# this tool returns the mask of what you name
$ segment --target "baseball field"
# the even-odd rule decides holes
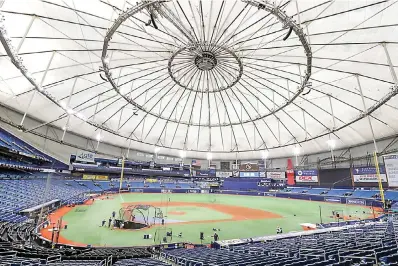
[[[332,203],[268,197],[252,196],[202,194],[152,194],[129,193],[125,194],[116,194],[102,197],[83,205],[72,207],[64,207],[49,216],[52,223],[57,223],[62,216],[62,228],[67,224],[67,229],[61,229],[58,243],[69,244],[81,246],[91,245],[96,246],[141,246],[159,244],[169,231],[172,236],[167,237],[168,242],[184,242],[201,243],[200,232],[204,233],[203,243],[211,243],[215,228],[220,240],[239,238],[245,238],[275,234],[278,226],[282,228],[284,233],[303,230],[302,224],[325,222],[332,222],[338,220],[333,213],[339,213],[341,218],[348,219],[366,218],[373,217],[374,212],[370,207]],[[135,206],[151,206],[148,210],[143,209],[133,211],[136,221],[152,223],[150,227],[137,230],[108,227],[108,221],[115,210],[117,219],[122,216],[126,219],[133,213],[119,212],[123,208],[131,208]],[[160,210],[164,221],[163,227],[160,219],[155,219],[152,209],[156,209],[159,214]],[[46,228],[41,231],[44,238],[51,239],[51,229]],[[150,239],[144,239],[144,234],[152,235]],[[101,226],[104,219],[106,221],[105,226]]]

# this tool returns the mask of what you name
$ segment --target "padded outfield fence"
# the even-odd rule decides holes
[[[306,194],[301,194],[281,192],[274,192],[252,191],[226,190],[217,190],[212,193],[207,189],[172,189],[150,188],[130,188],[130,192],[141,193],[183,193],[222,194],[240,195],[251,196],[263,196],[294,199],[303,200],[318,201],[336,203],[365,206],[372,207],[383,208],[383,203],[379,200],[375,199],[359,198],[340,196],[316,195]]]

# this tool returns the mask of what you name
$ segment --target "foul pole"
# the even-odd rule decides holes
[[[122,166],[120,179],[119,188],[119,193],[120,193],[122,189],[122,185],[124,173],[124,166],[125,162],[125,158],[123,155],[122,160]]]
[[[383,208],[385,208],[385,203],[384,192],[383,188],[382,183],[380,172],[377,153],[376,151],[373,153],[374,157],[374,161],[377,175],[378,179],[379,190],[381,198],[383,204]]]

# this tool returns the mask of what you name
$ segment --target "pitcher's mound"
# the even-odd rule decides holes
[[[173,215],[185,215],[186,213],[182,211],[171,211],[169,212],[168,213],[168,214]]]

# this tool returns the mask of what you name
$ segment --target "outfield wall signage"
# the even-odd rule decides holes
[[[359,199],[347,198],[346,201],[347,204],[362,205],[366,205],[366,200],[364,199]]]
[[[388,181],[390,187],[398,187],[398,155],[396,154],[394,155],[388,155],[384,156],[384,161],[387,175]]]
[[[82,179],[87,180],[100,180],[104,181],[109,180],[109,177],[105,175],[90,175],[84,174],[82,178]]]
[[[254,178],[258,177],[256,178],[260,177],[260,173],[258,172],[239,172],[239,177],[248,178]]]
[[[355,183],[362,182],[366,183],[367,182],[378,182],[378,178],[376,168],[374,167],[356,167],[358,168],[353,168],[352,172],[353,176],[353,179]],[[381,167],[379,168],[380,172],[380,177],[382,181],[383,182],[387,182],[386,171],[385,167]]]
[[[193,177],[191,178],[195,181],[212,182],[219,182],[220,180],[220,178],[218,177],[201,177],[195,176],[197,177]]]
[[[216,173],[216,177],[225,178],[233,176],[233,173],[230,171],[217,171]]]
[[[270,172],[266,172],[266,177],[268,178],[280,180],[285,179],[285,172],[275,171],[268,171]]]
[[[194,174],[198,177],[216,177],[216,170],[214,169],[211,169],[207,170],[196,170],[196,172]]]
[[[76,161],[81,162],[90,162],[94,163],[95,154],[94,153],[82,150],[78,150],[76,153]]]
[[[318,171],[317,169],[314,169],[310,170],[296,170],[295,173],[295,178],[296,182],[301,183],[311,183],[318,182]]]
[[[329,197],[325,197],[324,201],[327,202],[336,202],[341,203],[341,198]]]

